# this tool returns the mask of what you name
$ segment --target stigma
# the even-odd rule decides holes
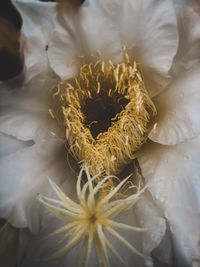
[[[95,249],[99,266],[106,267],[110,266],[109,251],[114,255],[123,266],[127,266],[126,262],[119,254],[119,253],[111,243],[107,237],[107,234],[109,234],[129,250],[133,253],[145,259],[146,257],[139,251],[118,232],[117,229],[123,229],[132,231],[141,232],[151,230],[148,228],[141,228],[118,222],[112,219],[125,210],[130,209],[137,201],[146,188],[140,189],[140,187],[133,186],[136,190],[133,194],[123,198],[114,199],[120,190],[128,181],[130,176],[126,178],[115,186],[110,192],[103,197],[99,197],[103,184],[107,183],[110,179],[118,181],[117,177],[112,175],[106,176],[98,183],[95,182],[101,174],[93,176],[90,175],[87,166],[84,166],[80,172],[77,181],[76,190],[78,202],[75,202],[64,194],[58,186],[50,180],[51,185],[58,197],[58,199],[52,199],[40,195],[38,198],[49,211],[56,217],[65,222],[64,226],[49,234],[46,238],[50,238],[58,234],[63,234],[63,238],[61,238],[55,246],[54,252],[48,257],[48,260],[54,260],[65,257],[69,251],[81,243],[82,244],[79,265],[76,266],[88,266],[89,264],[93,245]],[[83,173],[86,173],[87,181],[81,187],[81,184]],[[57,246],[62,244],[62,247]]]

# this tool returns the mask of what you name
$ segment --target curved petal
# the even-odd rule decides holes
[[[51,140],[38,142],[38,143],[30,147],[16,152],[0,159],[1,178],[0,181],[0,216],[8,220],[13,225],[16,227],[28,227],[34,233],[38,232],[41,227],[43,215],[45,214],[44,210],[41,204],[37,199],[37,194],[44,194],[47,196],[52,196],[52,190],[48,181],[48,177],[60,184],[63,180],[67,179],[67,190],[71,196],[74,187],[75,190],[75,184],[76,180],[73,175],[73,170],[70,170],[69,166],[67,163],[67,152],[63,144],[55,138]]]
[[[26,141],[32,139],[35,141],[38,139],[41,139],[45,137],[50,136],[50,132],[54,132],[58,134],[59,128],[56,121],[52,119],[48,111],[53,105],[50,90],[55,83],[57,79],[49,77],[47,81],[44,80],[44,76],[36,80],[32,80],[28,82],[21,87],[21,82],[23,85],[23,81],[19,80],[12,81],[0,84],[0,97],[2,101],[0,103],[0,130],[2,133],[16,137],[18,139]]]
[[[141,66],[144,75],[145,83],[151,97],[156,95],[163,90],[168,81],[169,77],[168,72],[171,67],[173,59],[177,51],[178,39],[176,18],[172,1],[166,1],[152,0],[148,1],[142,0],[141,1],[133,0],[122,1],[118,0],[113,1],[101,0],[99,3],[104,11],[103,15],[105,14],[112,19],[114,24],[118,25],[122,43],[126,45],[131,54],[132,58],[136,60]]]
[[[49,41],[51,37],[53,30],[53,22],[55,18],[56,14],[56,7],[55,3],[42,3],[38,1],[30,0],[32,1],[17,0],[13,0],[13,3],[20,13],[22,17],[23,21],[23,25],[22,30],[23,35],[21,39],[21,50],[24,55],[25,67],[27,69],[26,76],[26,80],[30,80],[34,78],[35,75],[40,75],[46,71],[49,68],[48,63],[46,49],[47,51]]]
[[[39,103],[37,103],[36,107],[35,105],[36,110],[31,110],[27,108],[27,109],[22,105],[17,105],[9,106],[11,105],[4,106],[2,113],[0,117],[0,131],[5,134],[16,137],[20,140],[27,141],[33,139],[35,142],[44,138],[48,138],[51,136],[51,132],[55,133],[60,137],[60,132],[58,135],[59,128],[55,120],[52,119],[48,113],[48,106],[44,111],[37,109]]]
[[[192,140],[175,146],[165,146],[153,143],[146,145],[139,159],[139,162],[144,176],[149,185],[149,189],[154,199],[161,209],[170,227],[170,230],[174,246],[174,264],[178,266],[191,266],[192,260],[199,259],[200,221],[200,160],[199,156],[200,146],[200,137]]]
[[[91,56],[91,54],[95,54],[99,51],[104,59],[111,59],[114,61],[120,60],[122,55],[121,50],[121,42],[114,24],[102,15],[99,9],[86,4],[79,7],[68,4],[62,4],[58,6],[57,17],[55,24],[54,34],[48,50],[48,55],[51,67],[62,79],[66,79],[70,78],[76,74],[77,68],[75,64],[69,64],[74,60],[78,60],[78,56],[85,56],[87,61]]]
[[[35,143],[31,140],[26,141],[22,141],[9,135],[6,135],[0,132],[0,158],[7,156],[10,154],[17,152],[17,151],[26,147],[32,146]]]
[[[178,52],[174,60],[172,71],[173,74],[176,75],[186,70],[190,70],[200,64],[200,56],[199,52],[200,42],[200,16],[197,11],[197,7],[193,4],[193,1],[185,1],[191,4],[187,5],[182,3],[177,4],[176,9],[179,33],[180,38],[179,43]]]
[[[178,78],[170,85],[168,89],[154,99],[154,103],[157,109],[158,115],[157,119],[157,123],[149,135],[149,138],[155,142],[167,145],[174,145],[184,141],[188,139],[193,138],[200,134],[200,104],[199,106],[200,98],[200,78],[199,74],[200,70],[200,67],[193,70],[180,74]]]
[[[146,191],[142,196],[141,200],[137,202],[136,207],[136,215],[139,220],[140,226],[144,228],[150,228],[150,230],[148,231],[143,232],[142,237],[142,243],[143,251],[145,255],[150,255],[150,254],[160,243],[162,239],[165,234],[166,228],[166,224],[165,220],[162,215],[162,214],[156,206],[150,194]]]

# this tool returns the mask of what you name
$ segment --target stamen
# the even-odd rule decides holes
[[[138,151],[145,142],[152,127],[151,123],[153,118],[156,114],[156,109],[147,92],[140,71],[136,62],[132,62],[126,52],[124,52],[125,61],[120,63],[115,66],[110,59],[108,64],[100,59],[93,63],[81,65],[79,75],[70,82],[63,81],[58,84],[55,94],[59,94],[62,107],[66,132],[66,138],[69,144],[70,149],[73,155],[82,165],[87,164],[90,174],[95,174],[105,170],[106,174],[116,174],[120,172],[126,164],[136,157]]]

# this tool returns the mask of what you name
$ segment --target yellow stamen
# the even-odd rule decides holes
[[[69,82],[63,81],[57,85],[63,112],[64,119],[64,123],[66,130],[66,138],[73,156],[82,164],[86,164],[91,174],[95,174],[103,170],[108,174],[116,174],[120,172],[126,164],[136,157],[136,153],[146,141],[151,128],[151,120],[156,114],[155,106],[149,97],[145,87],[143,79],[136,62],[131,62],[127,53],[125,53],[125,61],[117,64],[115,67],[110,59],[109,64],[99,59],[94,63],[81,65],[79,75],[73,80]],[[110,109],[113,114],[109,115]]]

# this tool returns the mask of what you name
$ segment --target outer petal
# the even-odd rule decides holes
[[[69,165],[67,163],[67,152],[63,145],[55,138],[51,139],[53,140],[43,141],[28,148],[26,148],[1,159],[0,160],[1,177],[0,182],[0,216],[7,219],[12,224],[17,227],[28,227],[34,233],[38,232],[41,226],[42,220],[42,215],[45,214],[41,203],[36,199],[38,194],[42,194],[48,196],[52,196],[52,190],[47,179],[48,177],[56,181],[58,184],[65,179],[67,179],[68,188],[69,192],[73,193],[73,185],[76,181],[73,176],[73,171],[69,169]]]
[[[52,31],[53,31],[52,22],[55,17],[55,4],[51,3],[43,3],[36,1],[29,1],[17,0],[13,2],[21,14],[23,19],[23,34],[25,37],[25,43],[22,47],[25,58],[25,67],[23,73],[8,81],[0,84],[0,115],[0,131],[5,134],[10,135],[25,141],[32,139],[36,140],[37,138],[41,139],[50,134],[50,131],[54,131],[55,127],[52,122],[48,113],[48,109],[51,108],[50,94],[50,90],[56,81],[51,72],[48,63],[47,53],[45,48],[49,41]]]
[[[167,90],[155,98],[154,101],[157,109],[158,115],[156,127],[155,126],[148,137],[155,142],[167,145],[174,145],[196,136],[200,133],[200,74],[200,67],[199,67],[193,70],[180,74],[178,78],[171,84]]]
[[[179,4],[176,5],[176,12],[180,39],[179,42],[178,52],[175,58],[172,70],[175,75],[180,75],[178,74],[182,72],[196,67],[196,65],[199,65],[200,61],[199,46],[200,48],[200,16],[198,13],[197,5],[194,4],[194,1],[188,0],[190,1],[185,1],[181,0]],[[188,3],[189,5],[184,4],[184,2]]]
[[[146,145],[139,160],[140,165],[144,176],[146,180],[150,185],[150,191],[154,199],[161,209],[169,224],[174,246],[174,260],[172,263],[178,266],[191,266],[193,260],[200,259],[199,245],[200,237],[200,161],[199,157],[200,145],[200,137],[186,143],[180,144],[174,147],[170,147],[157,144],[152,144]]]
[[[108,18],[112,18],[113,22],[118,25],[122,43],[126,45],[132,56],[141,66],[148,91],[151,97],[157,95],[165,86],[168,81],[168,72],[170,68],[177,49],[178,40],[176,18],[172,1],[147,0],[136,1],[138,0],[128,0],[124,1],[118,0],[113,1],[105,0],[98,0],[104,11],[103,15],[107,14]]]
[[[121,43],[115,25],[103,15],[98,8],[86,4],[79,7],[68,4],[62,4],[58,6],[57,19],[55,25],[55,29],[53,37],[49,47],[48,56],[49,56],[50,64],[54,71],[63,79],[68,79],[75,75],[77,68],[75,64],[71,65],[72,60],[78,60],[78,56],[85,56],[87,61],[91,54],[96,54],[98,50],[104,59],[111,59],[115,61],[121,59]]]
[[[56,80],[49,77],[47,81],[44,81],[42,77],[36,81],[34,80],[30,81],[25,85],[21,88],[14,84],[10,83],[5,83],[1,85],[1,90],[0,95],[1,99],[0,108],[0,131],[5,134],[14,136],[19,139],[26,141],[32,139],[35,141],[39,138],[40,139],[50,135],[50,131],[54,131],[58,134],[57,130],[58,126],[56,120],[52,119],[48,111],[53,105],[50,90],[55,83]]]
[[[150,254],[160,243],[165,233],[166,229],[166,224],[165,220],[162,215],[162,214],[156,206],[150,194],[146,191],[142,196],[141,200],[137,202],[136,207],[136,215],[139,220],[140,226],[146,228],[150,228],[151,230],[143,232],[142,237],[142,241],[143,253],[146,255],[150,255]]]
[[[13,0],[13,3],[20,13],[22,17],[23,21],[22,33],[24,38],[21,39],[21,45],[22,53],[24,53],[25,67],[28,71],[28,73],[26,76],[26,80],[30,80],[36,75],[40,75],[45,72],[48,68],[48,64],[46,51],[48,47],[48,44],[52,34],[53,30],[53,22],[55,18],[56,12],[55,3],[42,3],[38,1],[30,0],[32,1],[18,0]]]
[[[0,133],[0,158],[8,155],[14,153],[19,150],[32,145],[34,144],[33,141],[30,140],[25,142],[13,137],[14,136],[7,135]]]

